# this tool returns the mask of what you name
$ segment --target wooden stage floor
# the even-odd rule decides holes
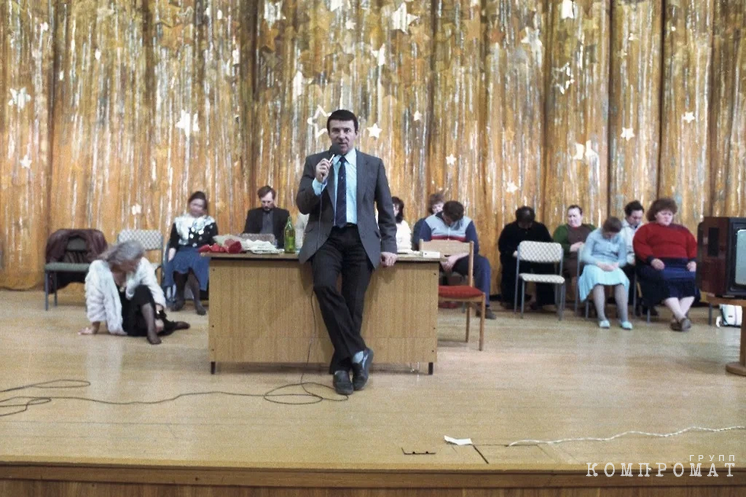
[[[553,440],[578,437],[607,437],[631,430],[666,434],[692,426],[715,428],[746,425],[746,378],[726,373],[725,363],[738,360],[739,329],[707,327],[706,309],[693,310],[694,328],[686,334],[670,332],[666,317],[650,324],[634,320],[634,331],[597,329],[595,322],[569,316],[559,323],[554,314],[528,314],[523,321],[500,309],[497,321],[487,321],[485,352],[477,351],[478,326],[473,324],[471,344],[462,343],[465,318],[459,310],[439,310],[439,351],[434,376],[427,376],[425,365],[375,365],[369,386],[344,401],[331,391],[311,385],[306,388],[331,400],[309,405],[277,405],[260,396],[280,386],[299,382],[304,366],[270,367],[221,365],[217,375],[210,375],[207,345],[207,317],[196,316],[191,309],[171,316],[190,321],[193,328],[164,339],[161,346],[150,346],[145,339],[76,335],[86,322],[81,291],[60,292],[60,306],[44,313],[42,292],[0,292],[0,390],[52,380],[85,380],[91,386],[68,389],[33,389],[3,392],[0,399],[16,396],[76,396],[117,402],[154,401],[192,392],[220,391],[252,394],[256,397],[216,395],[190,396],[152,405],[109,405],[65,398],[29,407],[26,412],[0,417],[0,495],[408,495],[420,488],[418,495],[510,495],[510,489],[531,488],[538,495],[604,495],[613,486],[618,495],[641,486],[635,495],[746,495],[746,430],[687,434],[666,438],[630,436],[610,441],[505,447],[521,439]],[[332,384],[323,366],[307,366],[304,381]],[[476,447],[446,445],[443,436],[472,439]],[[702,478],[691,477],[689,462],[703,456]],[[634,464],[635,478],[620,477],[622,462]],[[637,477],[639,463],[650,464],[651,478]],[[616,474],[608,479],[602,471],[607,463],[615,463]],[[598,477],[587,477],[587,463],[597,463]],[[712,455],[720,477],[707,477]],[[675,462],[684,463],[684,477],[671,473]],[[668,464],[663,477],[655,478],[658,461]],[[273,398],[288,402],[309,402],[309,397]],[[733,456],[732,477],[727,477],[728,456]],[[20,409],[0,406],[0,416]],[[300,386],[283,392],[302,393]],[[655,493],[659,485],[669,493]]]

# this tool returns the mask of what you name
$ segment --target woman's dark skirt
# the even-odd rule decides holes
[[[136,288],[134,295],[131,300],[127,299],[124,291],[119,292],[122,311],[123,324],[122,325],[123,330],[130,336],[139,337],[147,336],[148,327],[145,319],[142,313],[142,306],[150,304],[155,312],[156,305],[151,292],[147,286],[141,285]],[[165,311],[161,310],[155,314],[155,318],[163,320],[164,326],[164,330],[158,334],[162,336],[173,333],[176,325],[174,322],[167,320]]]
[[[173,276],[174,272],[182,274],[188,274],[190,270],[195,274],[200,286],[200,290],[206,291],[208,287],[209,273],[209,259],[200,255],[197,247],[185,246],[181,246],[177,251],[174,257],[171,261],[167,262],[164,273],[164,287],[168,288],[174,285],[174,281]]]
[[[688,259],[661,259],[666,267],[661,271],[656,270],[652,266],[637,262],[637,274],[642,293],[642,304],[650,307],[654,306],[669,298],[675,298],[680,299],[688,297],[696,297],[697,293],[696,280],[696,273],[688,270],[686,266],[688,263]]]

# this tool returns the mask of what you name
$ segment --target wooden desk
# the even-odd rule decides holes
[[[746,376],[746,319],[743,318],[741,328],[740,355],[740,362],[733,362],[726,365],[726,371],[735,374]],[[741,306],[743,311],[743,317],[746,318],[746,299],[740,299],[722,298],[709,294],[704,294],[707,302],[713,306],[723,304]]]
[[[311,264],[300,265],[295,254],[261,255],[247,254],[210,254],[209,355],[213,374],[218,362],[243,363],[329,363],[334,352],[313,291]],[[376,363],[428,363],[430,375],[437,358],[438,259],[401,256],[393,268],[380,268],[374,271],[366,296],[362,332],[367,345],[374,350]]]

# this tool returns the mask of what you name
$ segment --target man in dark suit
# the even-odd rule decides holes
[[[327,128],[332,144],[332,150],[307,157],[296,200],[300,212],[309,215],[304,242],[299,255],[300,263],[311,260],[314,288],[324,321],[334,348],[334,353],[330,366],[334,387],[338,393],[348,395],[365,387],[374,353],[366,345],[361,335],[361,327],[365,294],[373,270],[380,264],[387,268],[396,262],[396,226],[391,195],[382,160],[357,151],[354,146],[358,135],[358,120],[354,114],[345,110],[336,110],[328,117]],[[341,293],[337,288],[337,280],[341,274],[342,281]],[[374,203],[378,213],[378,222],[374,212]],[[353,376],[350,382],[350,370]]]
[[[289,216],[289,211],[275,206],[275,190],[270,186],[262,186],[257,193],[261,203],[261,207],[249,210],[247,214],[244,233],[259,233],[263,234],[267,233],[274,234],[278,248],[284,248],[284,229]]]
[[[546,226],[539,222],[535,221],[535,213],[532,207],[522,206],[515,211],[516,221],[506,224],[498,240],[498,248],[500,252],[500,260],[502,268],[501,293],[502,306],[508,309],[514,308],[514,300],[516,285],[516,270],[517,262],[516,255],[518,247],[522,241],[531,241],[552,243],[553,240]],[[536,308],[554,303],[554,292],[551,285],[543,284],[536,284],[537,293],[536,298],[532,303],[532,308]],[[533,263],[521,261],[521,272],[546,274],[555,271],[552,264]]]

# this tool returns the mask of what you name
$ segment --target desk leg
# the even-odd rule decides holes
[[[736,362],[730,363],[726,365],[726,370],[731,373],[739,375],[746,376],[746,319],[742,320],[741,331],[740,354],[740,362]],[[746,312],[746,306],[742,307],[742,308],[745,314]]]
[[[214,375],[216,371],[216,361],[215,363],[214,361],[210,363],[210,368],[211,374],[213,374]]]
[[[433,375],[434,371],[434,364],[435,363],[431,362],[429,363],[428,364],[428,375]]]

